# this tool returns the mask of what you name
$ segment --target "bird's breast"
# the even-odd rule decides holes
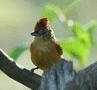
[[[53,44],[48,42],[49,43],[46,42],[41,44],[36,44],[36,45],[32,43],[31,46],[30,50],[31,52],[31,58],[33,63],[40,68],[44,70],[47,70],[49,68],[55,63],[59,60],[60,56],[56,50]]]

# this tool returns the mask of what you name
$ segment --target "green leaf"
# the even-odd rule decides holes
[[[77,22],[77,24],[76,22],[72,28],[73,33],[75,34],[76,38],[81,39],[79,40],[83,42],[82,43],[88,46],[92,45],[91,44],[91,38],[89,34],[85,28],[82,24]]]
[[[80,62],[84,62],[86,59],[88,55],[89,51],[90,48],[86,47],[79,39],[73,38],[69,38],[65,40],[60,40],[60,44],[62,47],[64,52],[71,56],[75,58]]]
[[[12,59],[17,60],[20,55],[26,50],[27,50],[27,47],[23,47],[22,46],[18,47],[14,49],[13,50],[10,54],[11,58],[14,58]]]
[[[95,41],[93,36],[94,36],[95,29],[97,28],[97,22],[95,21],[94,21],[91,23],[90,24],[87,30],[89,34],[91,40],[91,44],[95,44]]]
[[[80,0],[70,0],[70,4],[69,2],[67,5],[66,4],[64,8],[65,12],[66,13],[67,13],[78,3],[79,3]]]
[[[71,28],[76,37],[81,38],[85,30],[84,29],[84,28],[81,23],[77,22],[75,23],[74,24],[72,28]]]
[[[49,21],[54,21],[52,20],[56,19],[56,15],[53,11],[49,10],[47,10],[46,7],[42,14],[42,17],[47,17]]]
[[[44,9],[45,7],[45,9],[42,14],[43,17],[48,17],[48,19],[52,21],[53,20],[56,18],[57,18],[62,22],[66,21],[65,20],[65,16],[63,10],[58,6],[54,4],[50,3],[49,4],[45,4]]]

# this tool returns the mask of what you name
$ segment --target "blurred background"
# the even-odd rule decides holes
[[[60,42],[60,43],[63,47],[64,51],[64,57],[70,60],[73,60],[74,64],[74,65],[77,70],[82,69],[82,67],[86,67],[97,60],[97,47],[96,49],[97,33],[96,23],[97,17],[97,0],[0,0],[0,48],[2,49],[9,55],[16,60],[17,63],[26,68],[30,69],[34,67],[35,67],[32,63],[30,59],[29,47],[33,39],[33,37],[29,34],[34,30],[34,26],[36,22],[36,21],[43,17],[48,17],[51,23],[51,25],[54,30],[56,36]],[[13,80],[0,71],[0,90],[30,90],[30,89]],[[36,74],[37,73],[41,75],[43,71],[39,70],[36,70]]]

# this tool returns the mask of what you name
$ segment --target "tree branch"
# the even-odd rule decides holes
[[[63,59],[61,60],[60,61],[60,62],[56,64],[49,70],[45,72],[44,73],[42,77],[40,88],[39,90],[97,90],[97,63],[93,64],[85,69],[78,72],[76,72],[73,68],[72,62],[71,61],[67,61]]]
[[[26,69],[24,69],[20,67],[14,62],[1,50],[0,51],[0,69],[6,74],[10,77],[15,80],[32,89],[37,90],[38,90],[39,87],[39,90],[97,90],[97,62],[91,65],[83,70],[82,70],[78,72],[76,72],[73,68],[72,62],[71,61],[67,61],[63,59],[60,60],[59,63],[56,64],[52,66],[52,68],[47,71],[44,72],[42,76],[42,80],[40,76],[34,73],[31,76],[31,73]],[[41,81],[41,85],[40,83]]]
[[[34,90],[38,90],[38,89],[40,85],[41,80],[41,76],[40,76],[34,73],[32,74],[31,75],[30,71],[24,68],[22,68],[13,61],[11,61],[13,60],[9,57],[0,49],[0,69],[7,75],[13,79],[17,81],[30,88]]]

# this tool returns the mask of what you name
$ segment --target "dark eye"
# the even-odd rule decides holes
[[[39,33],[39,31],[35,31],[35,33]]]

